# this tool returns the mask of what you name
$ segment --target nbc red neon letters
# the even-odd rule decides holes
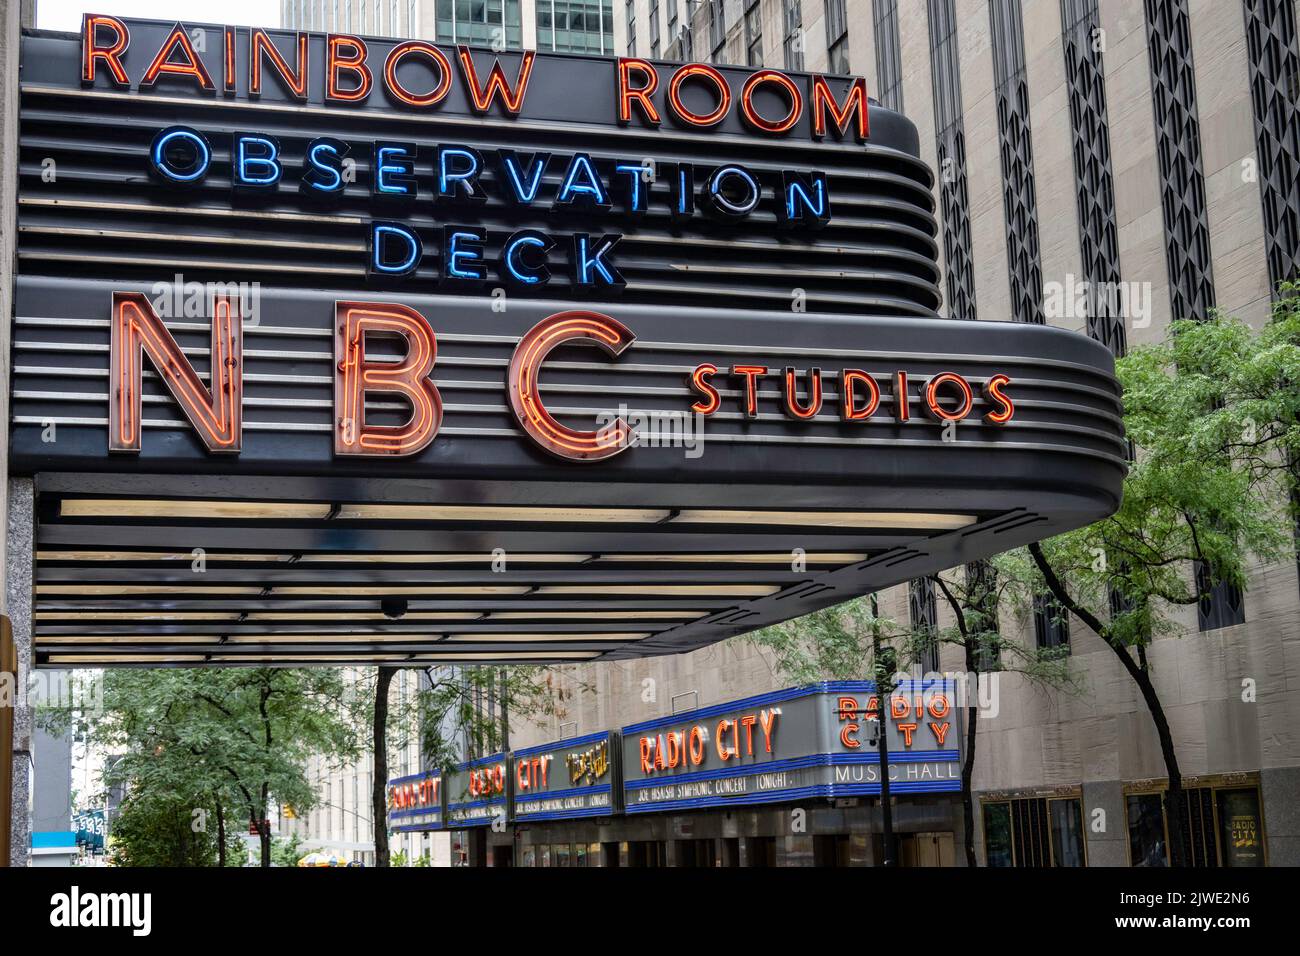
[[[212,302],[211,365],[211,390],[205,385],[143,292],[114,292],[110,328],[109,451],[134,452],[141,451],[142,411],[142,356],[146,354],[209,452],[238,453],[242,447],[242,325],[238,298],[214,293]]]
[[[334,454],[341,456],[412,456],[429,447],[443,422],[443,400],[432,377],[437,359],[437,337],[425,316],[411,307],[389,302],[337,301],[334,309]],[[763,391],[764,381],[776,385],[783,414],[795,422],[809,422],[836,415],[845,424],[869,421],[885,403],[878,379],[889,382],[888,406],[896,423],[908,423],[913,402],[945,427],[979,413],[985,425],[1004,426],[1015,416],[1008,375],[996,372],[980,382],[949,370],[921,378],[914,389],[905,370],[885,375],[852,368],[829,374],[820,369],[739,364],[726,368],[703,362],[686,379],[692,394],[689,411],[708,417],[723,408],[722,387],[730,388],[746,418],[758,418],[772,390]],[[141,354],[148,357],[209,452],[240,452],[242,429],[242,327],[239,297],[215,293],[212,303],[211,386],[205,385],[143,292],[115,292],[112,297],[110,364],[110,451],[141,451]],[[540,371],[552,351],[563,345],[592,344],[614,362],[637,340],[631,329],[606,314],[585,310],[567,310],[542,319],[520,339],[509,365],[506,386],[510,407],[524,435],[548,453],[569,461],[592,462],[610,458],[632,447],[632,429],[621,415],[596,431],[561,423],[548,410],[540,393]],[[402,425],[377,425],[366,421],[366,396],[375,393],[394,393],[410,406],[410,415]],[[402,345],[396,360],[367,357],[367,338],[384,334]],[[979,385],[980,403],[976,399],[973,381]],[[838,382],[838,395],[827,391]]]

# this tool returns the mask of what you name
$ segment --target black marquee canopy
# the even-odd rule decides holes
[[[38,667],[559,662],[682,652],[1082,525],[1115,510],[1126,463],[1112,356],[1084,335],[1048,327],[941,319],[931,173],[920,160],[915,127],[866,97],[862,80],[771,71],[433,46],[422,42],[88,17],[82,35],[27,32],[22,45],[19,241],[12,354],[11,472],[35,477],[34,645]]]

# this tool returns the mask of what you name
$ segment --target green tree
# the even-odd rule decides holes
[[[204,829],[213,823],[219,864],[224,865],[228,819],[258,824],[262,866],[271,866],[271,836],[266,822],[272,801],[291,804],[299,811],[310,809],[317,797],[304,772],[308,756],[320,754],[343,760],[357,752],[358,744],[352,725],[341,717],[342,682],[333,669],[214,668],[210,669],[113,669],[104,673],[103,709],[80,717],[80,734],[111,752],[123,755],[105,775],[105,784],[125,783],[133,800],[153,798],[190,809],[192,820]],[[229,829],[242,831],[242,823]]]
[[[777,670],[794,683],[871,677],[883,688],[891,691],[896,675],[884,672],[893,661],[919,661],[934,645],[951,644],[962,647],[967,678],[962,684],[965,714],[965,737],[961,783],[965,835],[964,848],[968,867],[977,865],[974,842],[974,802],[972,784],[977,748],[979,696],[971,678],[983,671],[1017,672],[1035,685],[1062,688],[1075,686],[1067,659],[1026,649],[1020,642],[1003,637],[998,626],[999,609],[1007,597],[1022,598],[1025,575],[1012,554],[984,563],[979,571],[930,576],[938,591],[952,611],[953,624],[933,630],[904,626],[880,615],[871,598],[861,598],[759,631],[742,638],[775,653]]]
[[[1217,313],[1204,322],[1176,322],[1165,342],[1140,348],[1116,363],[1124,392],[1126,431],[1137,449],[1119,509],[1111,518],[1027,548],[1041,583],[1069,613],[1101,637],[1138,688],[1155,726],[1169,783],[1164,806],[1169,823],[1171,864],[1186,865],[1183,779],[1173,736],[1153,679],[1147,650],[1157,637],[1176,632],[1176,611],[1203,599],[1195,577],[1246,589],[1249,560],[1275,561],[1294,553],[1300,444],[1300,303],[1296,286],[1285,286],[1270,323],[1259,330]]]
[[[108,850],[110,862],[118,866],[182,867],[214,866],[224,850],[237,852],[240,844],[238,837],[229,837],[227,846],[221,845],[217,832],[199,826],[195,811],[211,811],[211,807],[194,807],[189,799],[142,789],[135,789],[123,802],[114,818]]]

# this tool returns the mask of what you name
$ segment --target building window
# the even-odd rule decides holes
[[[1199,560],[1194,567],[1198,599],[1198,624],[1201,631],[1214,630],[1244,623],[1244,596],[1239,588],[1228,582],[1216,580],[1208,563]]]
[[[1244,0],[1248,61],[1258,160],[1258,177],[1263,208],[1264,236],[1270,276],[1275,296],[1279,282],[1300,279],[1300,47],[1297,40],[1296,11],[1292,4],[1267,0]]]
[[[726,54],[725,48],[726,36],[725,13],[723,0],[706,0],[708,6],[709,30],[711,53],[711,61],[715,63],[724,63]]]
[[[987,866],[992,867],[1081,867],[1086,865],[1086,854],[1084,846],[1081,803],[1078,797],[1062,798],[1031,798],[984,802],[983,807],[984,837]]]
[[[632,57],[636,57],[636,17],[634,0],[627,0],[626,7],[627,29],[627,48],[628,56]]]
[[[917,668],[922,674],[937,672],[939,667],[938,622],[936,592],[933,578],[927,577],[912,580],[909,585],[909,616],[912,629],[916,636],[918,647],[916,661]]]
[[[561,52],[600,54],[613,53],[612,0],[539,0],[536,13],[537,49]]]
[[[825,16],[828,56],[828,72],[835,74],[846,75],[850,73],[846,4],[846,0],[825,0]]]
[[[1166,260],[1173,318],[1204,320],[1215,305],[1210,244],[1187,0],[1144,0],[1159,177],[1162,198]]]
[[[804,70],[804,47],[801,8],[800,0],[782,0],[784,29],[783,46],[785,68],[789,70]]]
[[[1068,613],[1053,596],[1047,593],[1041,593],[1034,596],[1033,603],[1033,612],[1036,646],[1041,651],[1062,651],[1068,654],[1070,646],[1070,638]]]
[[[752,0],[745,9],[744,18],[747,65],[754,67],[763,66],[762,19],[761,0]]]
[[[877,95],[881,103],[887,108],[901,113],[903,109],[902,86],[901,51],[897,5],[897,0],[873,0],[873,31],[877,69]]]
[[[971,622],[975,633],[970,636],[977,642],[973,654],[977,672],[991,672],[1001,670],[997,594],[997,571],[988,560],[982,560],[966,564],[966,584],[968,602],[975,612]]]
[[[1044,324],[1043,293],[1029,106],[1020,0],[990,0],[989,6],[1004,209],[1004,217],[1012,316],[1016,321]]]
[[[435,0],[435,31],[437,41],[445,43],[460,43],[506,49],[522,49],[522,20],[520,0]],[[539,28],[543,12],[543,4],[539,3],[537,9]],[[544,5],[547,16],[552,12],[549,2]],[[378,27],[378,8],[375,21]],[[537,45],[542,48],[540,37]],[[549,41],[544,48],[550,49]]]
[[[956,17],[953,0],[929,0],[929,31],[941,210],[942,216],[948,316],[957,319],[973,320],[977,318],[961,95],[957,42]]]
[[[657,59],[660,55],[660,45],[661,39],[659,5],[658,0],[651,0],[649,11],[649,34],[651,45],[651,52],[652,58]]]
[[[1063,50],[1071,121],[1076,205],[1078,214],[1083,277],[1093,290],[1106,290],[1106,294],[1093,296],[1086,327],[1091,337],[1107,346],[1116,357],[1126,352],[1126,334],[1122,306],[1109,292],[1120,288],[1121,278],[1107,109],[1097,0],[1062,0]]]

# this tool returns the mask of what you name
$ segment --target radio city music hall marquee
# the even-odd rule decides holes
[[[881,777],[876,738],[880,724],[881,696],[870,682],[832,682],[780,691],[622,728],[625,801],[628,813],[781,801],[809,797],[831,798],[880,793]],[[887,726],[891,789],[898,793],[955,791],[960,788],[960,731],[954,684],[949,681],[904,681],[887,700]]]
[[[224,625],[202,623],[215,597],[140,559],[127,580],[96,564],[37,568],[48,610],[70,613],[40,619],[55,650],[38,649],[38,663],[229,663],[248,660],[500,659],[601,659],[683,651],[1095,520],[1114,510],[1126,464],[1113,362],[1103,347],[1061,328],[942,319],[932,181],[911,122],[871,100],[863,78],[438,45],[424,41],[88,16],[78,35],[31,31],[23,35],[18,263],[15,285],[11,472],[36,477],[43,507],[42,554],[88,555],[126,546],[148,555],[213,532],[191,529],[220,502],[256,499],[239,512],[298,524],[231,528],[228,550],[336,557],[311,569],[243,565],[206,580],[251,591]],[[389,581],[433,622],[484,607],[490,617],[415,631],[415,616],[359,625]],[[499,548],[544,558],[515,585],[454,565]],[[700,422],[706,455],[639,440],[646,421]],[[135,588],[141,613],[119,627],[97,613]],[[430,569],[386,567],[374,554],[435,555]],[[197,646],[204,635],[267,645],[212,654]],[[129,517],[147,492],[157,504],[155,532]],[[194,311],[157,289],[173,281],[203,301]],[[807,573],[774,558],[799,548],[814,557]],[[432,521],[419,538],[373,521]]]

